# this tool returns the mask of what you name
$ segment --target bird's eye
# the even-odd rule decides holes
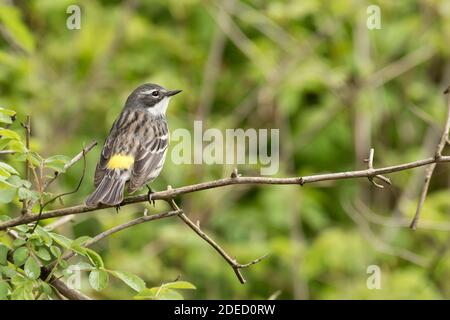
[[[158,97],[159,95],[159,91],[153,91],[152,94],[153,97]]]

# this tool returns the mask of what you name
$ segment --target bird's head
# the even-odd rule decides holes
[[[181,92],[183,90],[168,90],[156,84],[147,83],[140,86],[135,89],[130,95],[127,100],[125,107],[136,108],[145,108],[149,112],[155,115],[164,115],[166,111],[170,98],[175,95]]]

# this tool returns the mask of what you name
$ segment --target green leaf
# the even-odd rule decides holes
[[[171,289],[163,288],[159,293],[157,296],[157,299],[160,300],[182,300],[184,299],[182,295],[176,291]]]
[[[146,285],[144,281],[139,277],[133,274],[128,272],[118,271],[109,271],[113,276],[121,280],[135,291],[139,292],[145,289]]]
[[[7,296],[9,291],[9,287],[6,281],[4,281],[0,280],[0,300],[4,300]]]
[[[62,259],[62,260],[59,261],[59,264],[62,269],[66,269],[68,267],[68,263],[67,261]]]
[[[35,231],[35,232],[42,240],[47,247],[51,246],[53,242],[53,240],[48,231],[47,231],[43,228],[39,226],[38,225]]]
[[[3,169],[9,173],[15,175],[19,175],[19,173],[11,166],[10,165],[3,162],[0,162],[0,168]]]
[[[0,136],[12,139],[13,140],[20,141],[20,136],[15,132],[9,129],[1,128],[0,129]]]
[[[87,248],[83,248],[86,250],[85,252],[92,264],[98,268],[104,268],[104,263],[100,255],[91,249]]]
[[[7,263],[7,259],[8,249],[5,245],[1,244],[0,245],[0,265],[6,265]]]
[[[38,153],[30,151],[25,150],[19,155],[15,157],[15,160],[18,161],[22,162],[29,161],[30,165],[35,166],[33,167],[39,168],[42,164],[42,158]],[[11,144],[10,143],[10,148],[13,149]]]
[[[0,266],[0,273],[7,277],[8,278],[13,278],[16,274],[17,273],[15,269],[13,267],[7,266]]]
[[[92,239],[91,237],[87,236],[83,236],[79,237],[77,239],[73,240],[73,243],[79,245],[79,246],[83,246],[88,240]]]
[[[185,281],[176,281],[174,282],[166,283],[161,286],[167,288],[172,289],[186,289],[195,290],[196,288],[194,285],[189,282]]]
[[[28,242],[32,244],[33,247],[39,247],[43,245],[42,238],[41,240],[40,236],[35,233],[34,233],[28,238]]]
[[[10,116],[4,115],[4,114],[0,112],[0,122],[2,123],[11,124],[12,122],[12,118]]]
[[[47,167],[59,172],[65,172],[65,166],[70,160],[70,158],[66,156],[60,155],[56,155],[51,157],[44,160],[44,165]]]
[[[50,296],[53,292],[53,291],[50,285],[44,281],[40,281],[40,287],[43,292]]]
[[[49,232],[50,237],[58,244],[66,249],[71,249],[72,240],[62,235],[51,232]]]
[[[10,117],[14,117],[16,115],[16,111],[8,109],[1,107],[0,108],[0,114],[2,114]]]
[[[40,258],[45,261],[49,261],[51,260],[51,256],[47,249],[43,247],[41,247],[36,251],[36,255]]]
[[[21,18],[20,11],[16,7],[2,4],[0,7],[0,23],[5,27],[15,43],[29,53],[31,53],[34,51],[35,43],[34,39],[32,35],[27,27],[24,23]]]
[[[18,231],[20,232],[18,233],[24,233],[28,232],[29,228],[30,228],[29,226],[24,224],[25,225],[19,225],[15,227],[14,228]]]
[[[0,184],[0,203],[10,203],[14,198],[16,194],[16,189],[9,186],[8,186],[2,182]]]
[[[179,293],[174,290],[166,288],[156,287],[155,288],[145,289],[135,296],[134,295],[134,299],[141,300],[147,299],[154,300],[183,300],[183,296]]]
[[[83,255],[81,256],[85,256],[87,255],[86,250],[87,249],[75,243],[72,243],[70,247],[71,250],[78,254]]]
[[[6,181],[15,187],[19,188],[20,187],[24,187],[29,188],[31,187],[31,183],[30,181],[21,179],[20,177],[16,175],[11,175]]]
[[[30,281],[29,282],[25,282],[21,285],[17,286],[13,291],[11,297],[11,299],[16,300],[34,300],[33,289],[33,283],[34,282]]]
[[[24,267],[24,270],[27,277],[34,280],[38,279],[41,273],[41,269],[37,262],[34,258],[30,256],[27,260]]]
[[[26,147],[22,141],[16,140],[12,140],[14,141],[10,141],[8,145],[10,149],[20,154],[22,154],[20,153],[27,155],[24,153],[28,151]],[[14,160],[18,161],[19,159],[16,157]],[[26,159],[22,160],[25,161],[25,160]]]
[[[15,239],[12,243],[13,248],[17,248],[22,246],[26,244],[26,241],[22,239],[18,238],[19,239]]]
[[[91,286],[94,290],[99,291],[103,290],[108,285],[109,277],[107,272],[103,270],[98,269],[94,269],[96,270],[91,271],[89,277],[89,282]]]
[[[39,192],[22,187],[21,186],[18,190],[18,196],[20,200],[30,199],[34,200],[38,200],[40,196]]]
[[[156,291],[156,290],[153,289],[155,288],[149,289],[150,288],[146,288],[144,289],[136,295],[135,294],[134,299],[140,300],[149,299],[156,299],[155,295]]]
[[[50,251],[53,256],[57,258],[59,258],[61,255],[61,249],[60,251],[59,247],[51,245],[53,246],[50,247]]]
[[[21,247],[17,249],[16,249],[13,254],[13,259],[14,263],[16,266],[20,266],[24,264],[27,259],[29,255],[28,249],[25,247]]]
[[[169,300],[179,300],[184,299],[182,295],[173,289],[179,289],[183,290],[188,289],[197,289],[194,285],[189,282],[185,281],[174,281],[176,282],[171,282],[163,284],[159,287],[154,287],[149,289],[147,288],[140,291],[139,294],[134,297],[136,299],[148,299]]]

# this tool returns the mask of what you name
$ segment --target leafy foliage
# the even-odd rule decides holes
[[[380,1],[382,29],[366,29],[367,3],[356,1],[239,0],[226,16],[233,21],[220,49],[219,8],[223,2],[216,0],[143,1],[134,9],[119,1],[78,1],[82,11],[81,30],[66,29],[66,9],[73,1],[29,0],[0,5],[0,151],[16,152],[0,155],[0,213],[2,220],[19,216],[24,202],[35,202],[34,213],[39,211],[39,204],[74,188],[83,172],[81,163],[65,171],[67,160],[93,139],[102,142],[131,90],[145,81],[183,90],[167,111],[170,127],[192,129],[193,120],[204,120],[205,128],[280,128],[280,177],[362,168],[370,146],[376,148],[375,166],[407,162],[430,156],[436,130],[446,115],[442,92],[448,81],[450,14],[447,2],[426,0]],[[420,169],[392,175],[393,187],[377,190],[366,181],[350,181],[310,186],[267,186],[255,188],[230,188],[192,194],[179,200],[208,233],[241,261],[249,261],[268,252],[270,257],[244,272],[248,283],[240,286],[229,267],[184,226],[171,219],[140,225],[111,237],[91,248],[83,247],[88,238],[141,214],[144,205],[126,206],[117,214],[82,215],[52,231],[47,220],[30,235],[30,226],[13,227],[20,240],[0,232],[0,299],[56,299],[53,288],[36,266],[56,265],[53,274],[75,280],[73,270],[81,270],[81,290],[96,298],[177,299],[182,296],[200,298],[245,298],[266,299],[281,290],[280,298],[393,298],[449,298],[448,208],[448,166],[440,165],[435,173],[422,214],[424,222],[414,234],[405,227],[415,210],[417,194],[422,178]],[[233,165],[176,165],[171,161],[170,152],[162,174],[152,186],[157,191],[169,185],[178,186],[229,176]],[[48,209],[81,203],[92,190],[92,178],[99,147],[87,156],[86,179],[77,193],[49,204]],[[378,265],[382,271],[381,290],[371,290],[366,287],[368,265]],[[180,276],[196,284],[196,291],[167,285]],[[55,171],[64,172],[46,192],[39,191],[39,182],[53,176]],[[32,135],[28,149],[22,125],[29,113],[32,118]],[[242,175],[258,175],[253,166],[240,166]],[[219,61],[208,78],[210,61]],[[77,255],[66,262],[63,255],[73,252]],[[363,223],[348,211],[355,208]],[[30,164],[30,175],[26,179],[25,162]],[[168,209],[158,202],[155,212]]]

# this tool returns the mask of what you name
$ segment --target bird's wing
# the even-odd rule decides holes
[[[112,155],[114,148],[114,144],[117,139],[119,132],[120,132],[119,127],[124,121],[123,120],[128,116],[124,111],[119,117],[113,124],[111,128],[108,136],[103,146],[100,158],[97,164],[95,173],[94,182],[96,188],[101,182],[104,176],[107,171],[107,164],[109,160]]]
[[[167,123],[164,119],[163,120],[151,122],[150,129],[146,130],[145,137],[141,137],[142,141],[135,157],[135,160],[128,187],[130,193],[138,189],[147,182],[156,178],[161,170],[164,162],[166,152],[169,142],[169,133]]]

